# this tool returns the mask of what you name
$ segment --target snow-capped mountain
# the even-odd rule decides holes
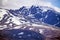
[[[51,35],[54,36],[54,37],[60,34],[59,33],[56,33],[58,31],[60,32],[59,30],[60,30],[59,26],[60,27],[60,13],[56,11],[53,8],[49,8],[49,7],[42,7],[42,6],[32,6],[30,8],[27,8],[24,6],[18,9],[14,10],[13,9],[3,9],[3,8],[0,8],[0,30],[3,30],[3,29],[25,29],[25,30],[32,30],[41,33],[41,34],[44,34],[45,36],[47,36],[47,37],[51,37],[51,36],[48,36]],[[53,35],[48,33],[45,33],[46,31],[53,32],[53,33],[56,33],[56,35],[55,34]],[[46,34],[49,34],[49,35]],[[46,31],[45,30],[46,30]],[[55,31],[56,30],[56,31]],[[55,35],[55,36],[54,36]]]
[[[24,26],[24,25],[26,26],[27,24],[28,26],[42,26],[43,28],[52,28],[53,29],[52,27],[48,27],[48,26],[53,26],[54,28],[55,26],[60,27],[59,23],[60,24],[60,15],[59,12],[55,11],[53,8],[49,8],[49,7],[43,7],[43,6],[31,6],[30,8],[25,7],[25,6],[21,7],[21,8],[14,10],[13,9],[3,9],[2,8],[0,9],[0,13],[1,15],[0,15],[0,25],[6,26],[7,25],[8,28],[12,28],[12,27],[17,29],[17,28],[21,28],[21,27],[23,28],[22,26]],[[46,27],[45,26],[46,26]],[[25,28],[25,27],[24,28]]]
[[[60,15],[59,12],[55,11],[53,8],[45,7],[45,6],[44,7],[43,6],[31,6],[30,8],[28,8],[24,6],[18,9],[14,10],[13,9],[3,9],[2,8],[0,9],[0,13],[1,15],[0,15],[0,25],[4,25],[5,26],[7,25],[10,28],[10,27],[14,27],[14,28],[20,28],[20,26],[24,24],[24,25],[30,25],[30,26],[33,25],[33,26],[43,26],[44,28],[49,28],[49,27],[45,27],[45,26],[57,26],[57,27],[60,27],[59,23],[60,24]],[[43,25],[44,25],[44,26]],[[51,27],[50,28],[51,28]]]
[[[31,8],[27,8],[24,6],[19,9],[13,10],[9,10],[9,12],[16,16],[21,17],[22,14],[23,18],[27,19],[24,21],[28,21],[27,20],[31,22],[32,23],[46,23],[52,25],[58,26],[59,28],[60,24],[59,26],[60,22],[60,13],[54,10],[53,8],[45,7],[39,6],[41,7],[37,6],[31,6]],[[53,22],[52,23],[52,21],[53,21]]]

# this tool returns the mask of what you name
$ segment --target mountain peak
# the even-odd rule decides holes
[[[26,24],[27,22],[28,24],[32,24],[33,25],[33,24],[37,24],[37,25],[52,25],[52,26],[56,26],[59,27],[60,25],[59,25],[60,24],[60,15],[59,12],[55,11],[53,8],[47,7],[46,6],[43,7],[43,6],[32,6],[30,8],[27,8],[26,6],[24,6],[18,9],[15,9],[15,10],[11,9],[9,10],[9,9],[2,9],[1,7],[0,12],[1,13],[1,20],[4,18],[3,16],[6,14],[9,15],[9,16],[6,16],[6,18],[8,18],[8,19],[6,19],[7,21],[6,23],[8,23],[11,22],[11,26],[13,24],[14,26],[17,26],[21,24]],[[10,16],[12,16],[11,18]],[[53,23],[51,21],[53,21]],[[3,11],[1,12],[1,11]],[[5,19],[4,19],[5,20]],[[10,21],[9,21],[10,20]],[[0,21],[1,22],[1,21]],[[17,22],[18,22],[18,23]]]

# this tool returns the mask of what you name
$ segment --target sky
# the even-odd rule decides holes
[[[50,2],[55,6],[60,8],[60,0],[45,0],[49,2]]]
[[[23,6],[27,6],[36,5],[48,6],[51,7],[49,6],[54,6],[60,8],[60,0],[0,0],[0,7],[9,8],[16,9],[14,8],[19,8]]]

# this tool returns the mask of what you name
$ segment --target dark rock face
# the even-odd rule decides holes
[[[28,30],[24,30],[14,29],[12,30],[2,30],[2,32],[0,32],[0,37],[2,40],[5,39],[12,40],[45,40],[43,35],[42,35],[39,33],[32,31]],[[2,39],[2,38],[3,38],[3,39]]]

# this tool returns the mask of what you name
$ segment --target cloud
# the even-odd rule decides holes
[[[53,5],[52,4],[52,3],[46,0],[3,0],[3,8],[12,9],[17,9],[23,6],[30,7],[33,5],[38,6],[36,5],[42,6],[46,6],[51,7],[58,11],[60,11],[60,8],[56,7]]]

